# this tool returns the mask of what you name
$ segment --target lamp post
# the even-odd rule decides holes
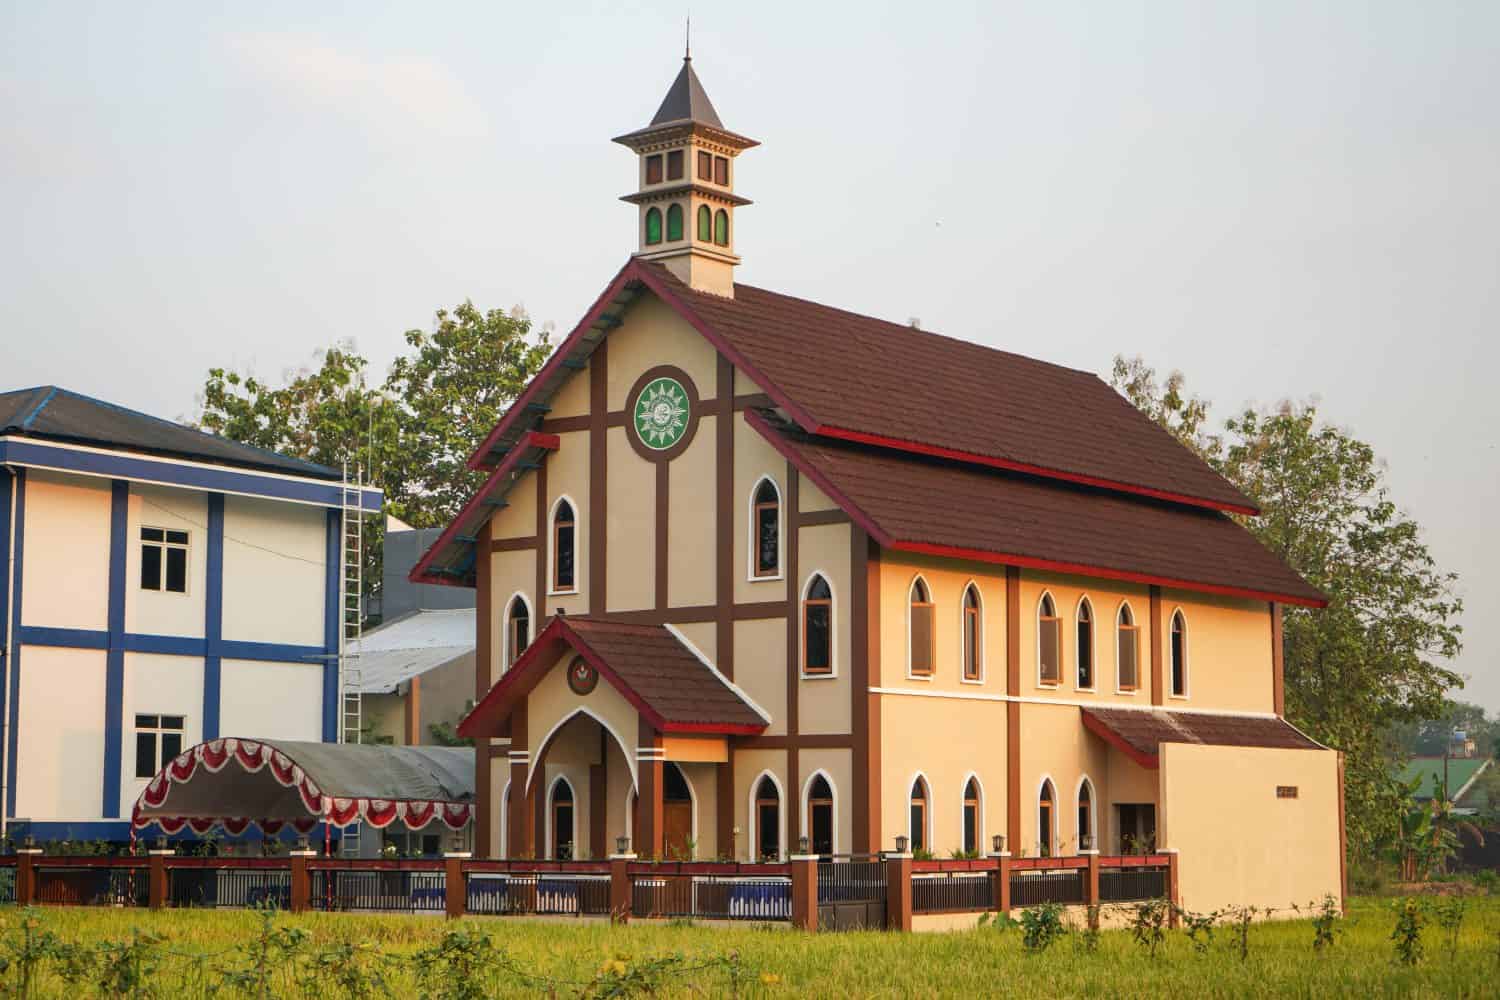
[[[895,839],[896,851],[897,855],[904,855],[908,853],[909,839],[906,835],[897,835]]]

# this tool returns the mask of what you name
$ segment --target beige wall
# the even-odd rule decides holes
[[[612,412],[625,406],[628,393],[641,374],[654,366],[669,363],[682,369],[694,382],[700,399],[712,398],[716,391],[717,354],[710,344],[688,323],[671,308],[652,295],[644,295],[625,313],[623,323],[610,334],[609,349],[608,406]]]
[[[750,799],[762,774],[768,771],[774,778],[782,792],[781,811],[781,840],[783,856],[796,841],[790,833],[792,827],[797,791],[787,791],[787,755],[785,750],[768,750],[734,750],[735,801],[734,826],[740,831],[734,846],[734,852],[740,860],[754,861],[754,834],[750,810]]]
[[[26,558],[23,565],[23,625],[101,630],[108,628],[108,588],[111,517],[111,483],[105,479],[56,475],[30,469],[26,481],[25,538]]]
[[[882,650],[879,685],[917,690],[1001,695],[1005,694],[1006,646],[1005,584],[1003,567],[883,553],[880,572],[880,593]],[[935,605],[936,670],[930,678],[909,675],[909,597],[913,583],[920,574]],[[976,684],[962,679],[962,602],[964,590],[971,582],[979,588],[981,603],[981,681]]]
[[[519,594],[530,608],[532,639],[539,629],[536,583],[536,565],[537,553],[533,550],[499,551],[491,554],[492,603],[489,610],[491,633],[491,652],[490,677],[492,681],[500,677],[509,657],[507,619],[512,600]]]
[[[609,611],[641,610],[655,607],[655,467],[638,456],[631,447],[624,428],[607,430],[609,505],[607,515],[608,558],[607,563],[607,602]]]
[[[1270,749],[1164,744],[1161,749],[1161,783],[1165,805],[1158,818],[1161,844],[1179,853],[1182,906],[1195,911],[1244,906],[1284,908],[1319,901],[1326,893],[1341,898],[1337,755],[1332,751]],[[1278,798],[1275,791],[1279,785],[1297,786],[1298,798]]]
[[[792,845],[801,836],[812,836],[807,808],[808,790],[814,776],[821,772],[828,778],[834,797],[834,853],[851,853],[853,849],[852,837],[853,823],[853,752],[847,749],[804,749],[799,752],[799,774],[800,786],[796,791]]]
[[[1036,857],[1040,841],[1039,798],[1043,780],[1051,780],[1054,790],[1054,854],[1076,854],[1080,850],[1078,824],[1078,791],[1081,779],[1087,776],[1093,787],[1093,814],[1094,832],[1108,841],[1107,818],[1099,806],[1107,797],[1108,745],[1082,727],[1080,710],[1073,706],[1023,704],[1020,709],[1021,725],[1020,809],[1022,844],[1011,846],[1013,853]]]
[[[1270,612],[1267,602],[1164,589],[1162,595],[1163,635],[1168,635],[1172,614],[1180,608],[1186,625],[1187,669],[1186,698],[1178,699],[1171,694],[1169,647],[1164,644],[1164,688],[1166,708],[1193,706],[1268,712],[1274,709]]]
[[[773,481],[784,505],[787,491],[786,461],[760,434],[741,419],[737,419],[734,428],[735,473],[734,478],[734,516],[736,520],[734,535],[734,601],[744,603],[784,600],[787,594],[787,584],[785,580],[785,534],[783,529],[782,572],[773,577],[753,579],[751,575],[751,514],[754,492],[761,479],[767,476]]]
[[[552,614],[556,607],[563,607],[571,614],[588,614],[589,528],[589,431],[580,431],[559,435],[561,442],[559,449],[547,457],[547,521],[546,536],[542,540],[547,557],[547,614]],[[555,592],[552,587],[551,542],[552,520],[560,499],[565,497],[570,501],[575,515],[575,586],[571,591]]]
[[[537,758],[550,732],[579,712],[590,715],[612,733],[611,739],[621,745],[626,754],[633,783],[638,729],[638,713],[608,681],[602,678],[592,693],[582,698],[572,692],[566,682],[566,666],[575,655],[570,651],[558,659],[528,696],[527,705],[527,750],[532,754],[531,771],[535,771]],[[533,788],[539,779],[531,777]]]
[[[803,676],[799,681],[799,729],[804,733],[825,734],[849,733],[851,726],[851,659],[852,641],[851,602],[852,592],[850,547],[851,529],[848,523],[801,528],[799,532],[799,595],[803,594],[814,573],[819,573],[827,579],[834,596],[833,676]],[[798,652],[800,658],[801,642],[799,637]],[[808,483],[803,477],[800,485]]]
[[[1149,587],[1142,585],[1026,570],[1021,571],[1020,604],[1021,695],[1053,697],[1108,703],[1150,705],[1151,641]],[[1043,594],[1051,594],[1061,620],[1061,681],[1053,688],[1038,683],[1039,661],[1037,630],[1038,611]],[[1139,629],[1138,690],[1123,693],[1117,686],[1117,645],[1114,624],[1121,605],[1128,602]],[[1095,681],[1092,692],[1077,684],[1077,609],[1085,597],[1093,609],[1094,663]],[[1269,659],[1264,667],[1269,674]]]
[[[223,639],[321,646],[324,638],[325,562],[327,555],[327,517],[325,509],[228,495],[224,509]]]
[[[204,635],[204,614],[207,571],[207,495],[197,491],[161,488],[133,483],[130,489],[126,527],[125,626],[127,632],[196,637]],[[189,533],[187,592],[145,591],[140,585],[141,531],[143,526],[185,531]]]
[[[669,463],[668,578],[668,606],[678,607],[713,604],[716,598],[715,555],[714,545],[716,517],[715,503],[716,416],[702,415],[692,442],[686,450]],[[618,502],[647,503],[649,495],[615,493],[611,498],[611,507]],[[637,462],[647,463],[632,454]]]
[[[738,621],[734,625],[735,657],[735,683],[757,704],[771,716],[772,722],[766,731],[766,735],[782,735],[787,732],[786,625],[784,618]]]

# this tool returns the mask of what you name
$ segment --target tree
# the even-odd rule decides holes
[[[1346,817],[1351,849],[1366,857],[1395,836],[1401,795],[1391,772],[1396,754],[1389,737],[1393,724],[1432,718],[1443,711],[1446,692],[1463,685],[1461,677],[1445,666],[1461,649],[1461,601],[1453,594],[1454,575],[1438,570],[1415,521],[1401,512],[1389,497],[1382,468],[1369,445],[1319,419],[1315,405],[1284,403],[1271,410],[1249,409],[1224,423],[1224,435],[1206,433],[1207,403],[1184,397],[1180,372],[1158,387],[1154,372],[1141,362],[1116,359],[1114,384],[1145,413],[1174,434],[1255,501],[1263,515],[1237,519],[1329,599],[1327,609],[1288,608],[1285,613],[1284,673],[1287,716],[1311,736],[1346,753]]]

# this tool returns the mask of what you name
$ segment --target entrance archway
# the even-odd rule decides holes
[[[663,763],[663,850],[668,860],[692,860],[696,852],[697,830],[697,814],[696,795],[685,773],[675,762],[667,761]],[[640,816],[636,789],[632,788],[628,797],[629,819],[633,844],[641,844]]]

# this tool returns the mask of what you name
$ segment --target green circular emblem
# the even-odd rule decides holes
[[[641,442],[648,448],[655,451],[665,451],[677,444],[687,431],[691,417],[691,405],[688,393],[680,382],[670,377],[659,377],[648,383],[639,394],[634,410],[634,427]]]

